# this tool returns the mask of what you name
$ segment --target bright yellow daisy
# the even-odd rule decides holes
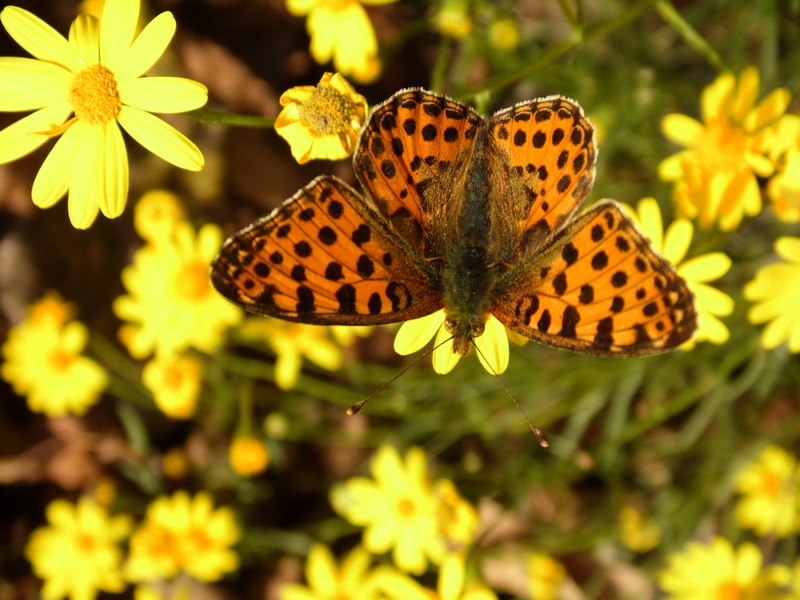
[[[699,326],[694,338],[683,345],[683,349],[690,349],[698,342],[706,341],[717,344],[725,343],[730,335],[728,328],[720,321],[718,317],[731,315],[734,307],[734,301],[730,296],[707,284],[727,273],[732,263],[728,256],[720,252],[709,253],[683,261],[693,239],[694,228],[691,222],[686,219],[676,219],[664,233],[660,208],[655,198],[645,198],[638,203],[636,212],[630,210],[629,214],[633,217],[650,240],[655,250],[674,265],[678,274],[686,280],[695,297],[699,320]]]
[[[274,124],[276,132],[289,143],[295,160],[302,165],[312,159],[336,160],[348,157],[354,152],[359,136],[360,129],[366,117],[367,102],[340,74],[325,73],[317,86],[300,86],[292,88],[282,94],[280,102],[283,107]]]
[[[81,322],[69,320],[74,309],[68,304],[64,303],[54,294],[50,294],[30,307],[26,319],[11,330],[1,350],[4,361],[0,368],[0,376],[12,385],[15,393],[25,396],[31,410],[55,417],[71,414],[82,415],[99,400],[102,391],[107,383],[107,375],[102,366],[82,354],[88,339],[88,330]]]
[[[682,551],[669,555],[667,567],[659,574],[660,587],[668,594],[668,600],[726,600],[730,599],[777,600],[785,598],[779,588],[786,582],[786,567],[762,568],[762,554],[758,547],[746,542],[735,549],[727,539],[717,537],[709,543],[691,542]]]
[[[202,371],[202,364],[192,356],[167,354],[169,355],[158,355],[145,364],[142,374],[142,381],[145,386],[152,394],[157,408],[170,418],[179,419],[189,419],[194,413],[201,385]]]
[[[764,537],[771,535],[785,537],[798,531],[798,520],[800,516],[800,482],[796,457],[782,448],[775,446],[767,446],[755,460],[743,466],[736,476],[735,481],[737,492],[742,496],[737,504],[735,513],[737,522],[744,528],[751,529],[759,536]]]
[[[557,600],[559,592],[567,578],[567,574],[565,569],[562,564],[545,554],[539,553],[532,553],[528,559],[528,569],[529,577],[528,586],[530,597],[534,600]]]
[[[125,515],[110,517],[105,509],[88,497],[81,497],[75,505],[64,500],[57,500],[50,503],[46,510],[48,525],[33,530],[25,549],[25,556],[31,563],[35,574],[44,580],[41,596],[42,600],[59,600],[66,597],[76,600],[93,600],[100,591],[120,593],[127,587],[121,575],[122,552],[118,545],[131,531],[131,519]]]
[[[744,288],[744,297],[756,304],[748,310],[748,320],[755,324],[768,323],[761,334],[761,344],[768,349],[773,349],[787,341],[790,352],[800,352],[800,305],[797,300],[800,296],[800,238],[790,237],[780,237],[775,244],[775,252],[786,261],[765,266],[758,270],[754,279],[747,283]]]
[[[222,245],[222,231],[217,225],[205,224],[196,234],[193,227],[183,220],[173,224],[171,234],[155,243],[148,244],[135,253],[132,265],[122,271],[122,280],[129,295],[117,297],[113,304],[114,313],[127,323],[120,328],[119,336],[134,358],[142,359],[154,352],[158,355],[167,355],[181,352],[191,347],[204,352],[213,352],[222,342],[227,328],[238,324],[242,317],[242,310],[225,300],[213,290],[208,274],[208,266]]]
[[[336,600],[340,599],[357,600],[384,600],[384,596],[376,585],[375,571],[370,571],[371,556],[361,547],[355,547],[338,566],[330,549],[322,544],[314,544],[309,553],[305,568],[306,585],[290,583],[284,585],[279,589],[280,600]]]
[[[453,337],[445,327],[446,312],[442,309],[428,316],[404,322],[395,337],[394,348],[398,354],[407,355],[420,351],[435,334],[433,357],[433,366],[436,373],[443,374],[450,373],[463,355],[454,351],[453,344],[448,341]],[[508,366],[509,358],[508,334],[506,328],[491,314],[485,325],[485,329],[482,335],[473,339],[473,343],[476,347],[479,361],[489,373],[503,373]]]
[[[254,477],[260,474],[267,468],[269,461],[269,453],[264,443],[259,439],[252,435],[242,435],[236,437],[229,448],[229,462],[234,471],[244,477]]]
[[[769,156],[771,149],[769,144],[774,138],[772,130],[779,126],[791,98],[790,91],[782,88],[773,91],[756,106],[759,88],[759,72],[755,67],[745,69],[738,81],[731,73],[723,74],[703,90],[701,97],[702,123],[683,114],[669,114],[662,120],[662,130],[667,138],[688,148],[665,159],[659,166],[659,175],[663,180],[675,182],[674,198],[682,216],[697,220],[699,227],[706,228],[717,222],[722,230],[730,230],[738,226],[744,216],[754,216],[761,211],[761,196],[756,176],[769,177],[774,172],[774,162]]]
[[[661,532],[657,523],[634,506],[624,505],[618,513],[618,521],[620,528],[620,539],[626,548],[635,552],[642,553],[649,551],[658,545],[661,539]]]
[[[240,532],[233,511],[226,507],[214,509],[212,497],[204,491],[192,497],[182,490],[170,497],[159,496],[148,507],[145,519],[131,537],[129,559],[125,566],[125,574],[128,580],[139,582],[173,577],[182,571],[200,581],[207,582],[217,581],[225,575],[238,569],[240,560],[232,547],[240,539]]]
[[[380,5],[394,2],[397,0],[287,0],[287,10],[295,16],[307,16],[307,30],[311,39],[310,52],[316,62],[324,64],[332,60],[335,70],[361,83],[370,83],[377,79],[381,69],[376,35],[369,17],[362,5]]]
[[[7,6],[0,14],[0,21],[12,37],[35,58],[0,57],[0,111],[35,111],[0,132],[0,163],[7,163],[31,152],[53,137],[61,136],[45,160],[34,181],[32,192],[33,203],[47,209],[68,193],[68,210],[72,225],[83,230],[91,225],[100,211],[108,218],[115,218],[123,212],[127,199],[129,180],[127,154],[120,126],[134,139],[155,154],[181,168],[199,171],[203,164],[202,154],[186,137],[150,112],[175,113],[196,109],[207,102],[207,90],[202,84],[184,78],[168,77],[141,77],[164,52],[175,31],[175,20],[170,12],[161,13],[135,37],[139,7],[139,0],[119,0],[105,3],[101,19],[83,13],[72,23],[68,41],[32,13],[14,6]]]
[[[376,568],[378,585],[391,600],[497,600],[496,594],[485,586],[476,581],[468,580],[465,562],[463,557],[456,553],[449,553],[442,562],[438,578],[436,590],[426,588],[410,577],[391,568],[382,567]]]
[[[394,562],[403,571],[414,574],[423,574],[429,561],[439,564],[445,555],[445,540],[440,531],[437,502],[427,475],[426,458],[422,450],[415,447],[408,450],[404,461],[393,446],[385,445],[379,448],[370,465],[374,479],[363,477],[353,478],[334,488],[331,493],[331,502],[335,510],[352,523],[365,529],[363,536],[364,548],[375,554],[381,554],[391,550]]]

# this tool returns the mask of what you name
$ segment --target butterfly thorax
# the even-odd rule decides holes
[[[454,239],[445,253],[446,259],[442,275],[443,303],[447,316],[445,324],[447,331],[453,335],[453,351],[465,355],[468,351],[472,340],[482,334],[494,298],[493,290],[497,278],[494,272],[494,261],[488,249],[491,232],[490,210],[488,206],[490,195],[487,160],[482,148],[485,138],[485,129],[477,135],[476,146],[466,176],[461,201],[453,203],[460,208],[455,218]]]

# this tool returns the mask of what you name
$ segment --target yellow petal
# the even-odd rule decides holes
[[[684,258],[691,244],[693,233],[693,226],[691,222],[686,219],[678,219],[669,226],[665,234],[663,250],[662,255],[674,265],[678,265]]]
[[[45,107],[17,121],[0,132],[0,165],[17,159],[33,151],[47,141],[49,137],[40,133],[49,130],[53,127],[62,125],[72,111],[71,105],[65,101]]]
[[[121,101],[125,104],[145,111],[161,113],[179,113],[199,108],[207,102],[207,89],[204,85],[190,79],[175,77],[148,77],[128,80],[121,82],[118,87]]]
[[[754,105],[758,96],[759,86],[759,73],[757,68],[748,66],[740,76],[736,92],[730,109],[734,122],[743,123],[748,113]]]
[[[116,122],[112,120],[102,125],[104,131],[102,136],[103,148],[101,156],[102,164],[98,166],[102,174],[102,185],[99,200],[99,208],[104,215],[109,218],[115,218],[122,214],[126,205],[129,179],[127,153],[121,132]]]
[[[713,314],[704,312],[701,316],[698,330],[695,339],[692,341],[699,342],[706,341],[715,344],[724,344],[730,337],[730,333],[726,325]]]
[[[465,568],[462,562],[457,555],[451,555],[446,558],[441,567],[437,588],[440,600],[458,600],[464,585]]]
[[[717,279],[729,271],[732,263],[731,259],[723,253],[719,252],[714,252],[695,257],[680,265],[677,270],[680,275],[690,281],[707,282]]]
[[[504,325],[491,314],[485,325],[485,329],[483,334],[473,340],[478,352],[479,359],[481,363],[488,372],[494,374],[501,374],[506,370],[509,360],[509,347]]]
[[[662,119],[661,126],[662,131],[665,136],[672,141],[684,146],[691,148],[697,146],[699,142],[703,139],[704,129],[699,122],[692,118],[682,114],[668,114]]]
[[[444,327],[440,327],[434,343],[436,348],[433,352],[432,362],[433,362],[434,371],[439,374],[447,374],[452,370],[461,358],[461,354],[453,351],[453,345],[447,341],[451,336]]]
[[[791,262],[800,262],[800,238],[785,236],[778,239],[775,243],[775,252],[784,259]]]
[[[84,68],[65,38],[49,25],[28,11],[14,6],[7,6],[0,14],[0,20],[12,38],[34,57],[42,60],[60,65],[72,72],[76,73]]]
[[[726,73],[716,78],[715,81],[705,88],[701,94],[701,113],[703,121],[706,123],[713,119],[720,117],[726,117],[733,100],[733,95],[736,82],[734,76],[730,73]]]
[[[87,229],[95,220],[99,211],[99,197],[102,191],[99,178],[99,164],[102,159],[102,137],[103,131],[101,127],[89,125],[79,121],[71,127],[76,129],[76,145],[79,149],[79,159],[74,162],[75,167],[70,185],[68,201],[68,212],[71,223],[77,229]]]
[[[744,157],[747,164],[753,171],[757,175],[761,177],[768,177],[772,175],[774,171],[774,166],[773,161],[761,154],[755,153],[747,150]]]
[[[695,295],[698,305],[707,312],[717,316],[727,316],[731,314],[734,308],[734,302],[731,297],[717,289],[703,283],[691,282],[690,286]]]
[[[71,181],[76,159],[79,155],[78,145],[80,128],[69,127],[56,143],[45,159],[34,181],[31,192],[33,203],[40,208],[48,208],[52,206],[66,194]]]
[[[128,106],[122,106],[118,118],[120,125],[139,143],[147,149],[163,159],[181,168],[196,171],[201,169],[204,163],[203,156],[197,147],[182,134],[162,120],[144,111]]]
[[[332,592],[338,589],[337,572],[337,567],[331,552],[326,546],[317,543],[312,546],[308,558],[306,566],[306,578],[310,588],[315,591],[325,594]]]
[[[73,22],[70,28],[69,35],[69,43],[85,65],[93,65],[99,62],[99,21],[94,17],[90,15],[80,15]]]
[[[687,159],[691,160],[694,156],[694,150],[684,150],[668,157],[661,162],[658,166],[658,174],[659,178],[665,181],[675,181],[681,179],[684,174],[683,164]]]
[[[115,72],[118,66],[123,64],[133,40],[137,24],[140,7],[140,0],[116,0],[105,2],[100,22],[100,56],[102,64]]]
[[[749,112],[744,122],[744,129],[749,132],[754,132],[763,127],[777,121],[785,112],[788,107],[791,100],[791,94],[789,90],[785,88],[779,88],[771,92],[756,108]]]
[[[66,69],[58,65],[34,59],[13,57],[0,57],[0,111],[9,112],[34,110],[66,100],[73,75]]]
[[[398,331],[394,343],[394,351],[401,355],[408,355],[416,352],[423,348],[443,325],[445,320],[445,315],[444,310],[440,310],[427,316],[420,318],[404,322]]]
[[[660,208],[656,200],[652,196],[641,200],[637,206],[640,226],[643,231],[651,241],[654,248],[660,253],[663,248],[663,229],[662,218]]]
[[[171,12],[163,12],[158,15],[145,27],[119,62],[115,71],[117,78],[123,81],[140,77],[155,64],[165,51],[173,37],[176,29],[176,22]]]

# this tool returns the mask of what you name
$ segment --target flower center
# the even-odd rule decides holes
[[[410,499],[404,498],[399,501],[397,506],[398,512],[401,516],[407,519],[413,517],[416,511],[415,505]]]
[[[327,135],[345,132],[350,129],[354,105],[349,99],[331,87],[318,87],[299,108],[300,119],[314,135]]]
[[[53,369],[57,371],[66,371],[72,363],[73,358],[70,354],[60,350],[55,350],[50,355],[50,363]]]
[[[719,118],[708,123],[706,129],[707,138],[705,151],[701,153],[703,163],[711,172],[718,171],[726,172],[739,170],[746,164],[744,157],[747,150],[748,140],[741,128],[723,118]]]
[[[82,551],[88,553],[92,552],[95,546],[95,540],[90,536],[86,534],[82,534],[77,537],[76,542],[77,547]]]
[[[717,588],[717,592],[715,600],[738,600],[740,597],[740,587],[734,582],[729,581],[724,583]]]
[[[70,86],[68,97],[77,118],[92,125],[97,125],[117,118],[121,105],[115,77],[109,69],[98,63],[82,70],[74,78]]]
[[[194,300],[199,300],[206,296],[210,290],[207,265],[196,263],[188,266],[176,276],[176,288],[178,295],[185,299]]]

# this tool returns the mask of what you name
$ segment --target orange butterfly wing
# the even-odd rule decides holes
[[[250,312],[306,323],[332,325],[373,325],[414,319],[434,312],[442,306],[440,294],[435,290],[431,273],[424,261],[417,261],[406,245],[396,237],[355,191],[342,181],[322,175],[269,215],[227,239],[211,268],[212,284],[222,295]]]
[[[691,291],[666,260],[657,254],[616,202],[603,200],[579,216],[533,259],[506,274],[499,284],[503,300],[490,310],[507,327],[542,344],[603,356],[634,356],[652,354],[676,347],[691,338],[697,326],[697,316]]]
[[[495,201],[498,205],[499,218],[505,221],[503,227],[514,242],[514,253],[520,260],[530,257],[545,245],[547,241],[566,224],[590,190],[595,178],[596,146],[593,128],[584,116],[582,108],[574,101],[558,96],[552,96],[523,102],[495,113],[489,123],[489,151],[492,157],[490,162],[495,188],[503,186]]]
[[[484,120],[471,108],[442,96],[419,89],[409,89],[397,93],[373,110],[361,136],[354,158],[354,169],[361,184],[373,201],[378,211],[398,234],[421,255],[433,258],[440,253],[458,215],[466,175],[478,131],[485,126]]]

